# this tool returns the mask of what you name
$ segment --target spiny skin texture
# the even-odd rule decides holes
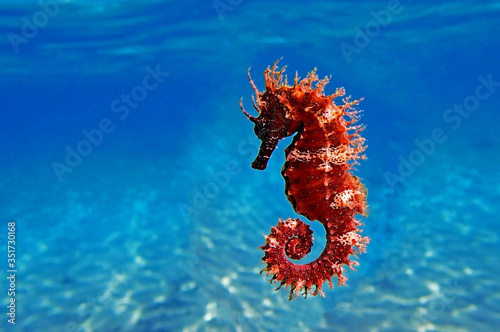
[[[240,100],[241,111],[255,124],[254,131],[258,138],[262,141],[258,155],[252,164],[253,168],[261,170],[266,169],[268,160],[280,140],[296,133],[291,144],[285,150],[286,159],[282,172],[285,182],[285,194],[296,212],[312,221],[317,220],[326,228],[326,245],[321,255],[311,263],[301,265],[291,262],[289,258],[298,260],[306,256],[311,250],[313,237],[309,226],[299,219],[280,220],[277,227],[272,227],[265,244],[261,248],[264,252],[265,271],[267,276],[272,275],[270,282],[290,287],[290,300],[300,294],[324,295],[321,287],[326,280],[333,289],[332,277],[337,276],[339,285],[345,284],[346,280],[344,264],[353,269],[358,263],[349,258],[363,252],[370,238],[360,236],[360,222],[354,218],[358,214],[366,216],[366,189],[351,171],[358,159],[365,159],[363,152],[366,148],[360,133],[363,127],[355,124],[359,111],[352,109],[360,100],[351,101],[344,97],[342,106],[335,104],[334,99],[345,95],[344,89],[340,88],[331,96],[324,95],[323,90],[329,79],[319,80],[314,69],[301,81],[296,74],[293,86],[289,86],[284,72],[285,67],[277,71],[278,60],[264,71],[265,91],[259,92],[248,72],[249,80],[256,94],[252,104],[259,114],[256,118],[245,111]]]

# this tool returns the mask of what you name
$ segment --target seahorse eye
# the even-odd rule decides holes
[[[256,122],[254,129],[254,131],[256,135],[260,140],[264,141],[269,139],[271,132],[271,130],[265,126],[263,121],[261,122]]]

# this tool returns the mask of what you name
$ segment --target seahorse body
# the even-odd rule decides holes
[[[253,104],[259,115],[255,118],[245,111],[240,100],[241,111],[255,124],[254,130],[258,138],[262,141],[258,155],[252,164],[253,169],[266,169],[268,160],[280,140],[296,133],[291,144],[285,150],[286,159],[282,172],[285,182],[285,192],[295,211],[312,221],[317,220],[323,224],[326,230],[326,245],[321,255],[315,261],[302,265],[293,263],[288,258],[298,260],[306,256],[311,250],[313,237],[309,226],[299,219],[280,220],[277,227],[272,227],[265,244],[261,248],[264,252],[263,261],[268,265],[261,271],[273,276],[269,282],[290,286],[290,300],[299,293],[325,296],[321,288],[325,280],[333,289],[332,276],[337,276],[339,285],[345,284],[346,280],[344,264],[352,268],[359,264],[349,258],[364,251],[369,238],[360,236],[360,222],[354,218],[356,214],[366,215],[366,190],[359,179],[350,172],[359,159],[366,159],[362,154],[366,147],[360,133],[363,127],[356,124],[358,111],[352,108],[361,100],[349,101],[349,97],[343,99],[343,105],[336,105],[333,100],[346,94],[342,87],[330,96],[323,95],[323,90],[329,79],[318,80],[315,69],[301,81],[296,74],[293,86],[289,86],[284,72],[285,67],[278,71],[276,63],[264,71],[265,91],[259,92],[248,72],[249,80],[256,94]]]

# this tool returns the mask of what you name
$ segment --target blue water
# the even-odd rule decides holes
[[[499,247],[500,131],[499,1],[443,1],[437,4],[410,0],[349,2],[216,0],[212,1],[23,1],[0,3],[0,190],[1,247],[7,252],[8,220],[15,220],[15,296],[9,296],[7,253],[2,254],[0,330],[28,331],[495,331],[500,325]],[[367,157],[355,170],[369,189],[369,216],[363,219],[363,235],[371,237],[367,253],[359,256],[360,267],[349,273],[348,287],[325,288],[326,298],[314,297],[289,302],[286,290],[277,291],[260,275],[263,237],[279,219],[297,216],[283,193],[284,185],[280,172],[284,159],[283,150],[290,140],[281,143],[264,173],[249,168],[259,145],[250,122],[239,112],[239,98],[250,111],[252,90],[245,75],[248,67],[258,87],[263,90],[263,70],[281,56],[290,79],[296,71],[303,77],[316,66],[319,77],[332,76],[326,91],[329,95],[342,85],[353,98],[365,97],[360,106],[368,146]],[[311,255],[319,255],[324,243],[322,226],[314,222],[316,244]],[[15,298],[15,320],[8,316],[10,299]]]

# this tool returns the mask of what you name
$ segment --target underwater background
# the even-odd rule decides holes
[[[442,1],[438,3],[406,0],[372,1],[273,1],[249,0],[166,1],[4,0],[0,5],[0,203],[2,263],[0,331],[496,331],[500,325],[499,203],[500,195],[500,1]],[[368,188],[369,213],[362,234],[371,238],[367,252],[359,257],[360,267],[348,273],[347,287],[324,288],[326,296],[288,301],[288,292],[268,283],[260,271],[264,237],[280,218],[297,217],[284,194],[284,182],[280,173],[289,139],[280,143],[264,172],[250,169],[260,143],[238,105],[240,97],[250,112],[252,90],[246,74],[248,67],[259,90],[264,89],[262,72],[281,56],[290,80],[296,72],[302,77],[316,67],[319,77],[332,76],[325,93],[331,94],[342,85],[354,99],[365,97],[359,107],[368,147],[367,158],[354,170]],[[7,254],[8,222],[15,219],[15,324],[10,323]],[[319,255],[325,242],[323,226],[313,221],[316,242],[311,255]]]

